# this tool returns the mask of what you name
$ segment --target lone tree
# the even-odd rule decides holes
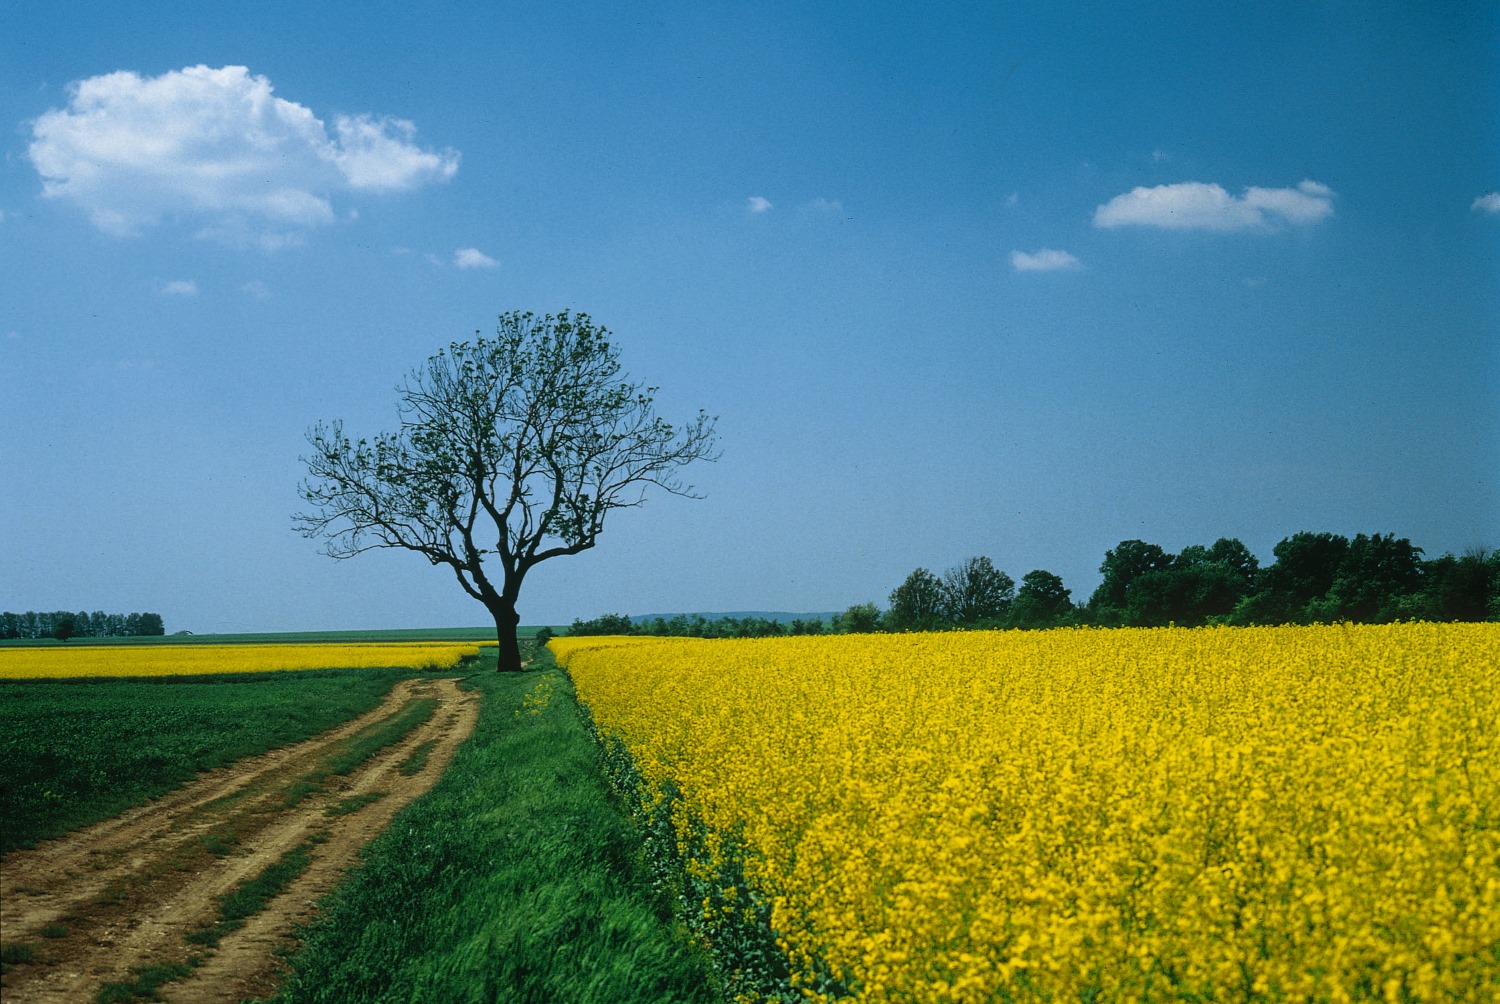
[[[655,389],[624,378],[609,332],[583,313],[552,316],[510,311],[500,317],[495,338],[456,342],[431,357],[400,386],[400,429],[369,440],[351,440],[339,422],[316,424],[306,435],[313,452],[302,458],[310,475],[300,484],[300,495],[313,509],[294,517],[296,527],[306,538],[325,537],[324,553],[340,560],[375,548],[401,548],[421,553],[431,564],[449,568],[467,594],[483,603],[494,619],[500,648],[499,670],[520,671],[517,601],[526,574],[540,562],[594,548],[610,511],[642,505],[652,484],[678,496],[699,497],[678,475],[689,462],[716,459],[715,419],[702,411],[684,427],[674,427],[656,414],[653,404]]]

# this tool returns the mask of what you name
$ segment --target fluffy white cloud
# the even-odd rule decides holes
[[[773,204],[765,198],[760,196],[751,196],[747,201],[747,208],[750,213],[763,213],[768,211],[773,208]]]
[[[160,290],[162,295],[181,296],[196,296],[199,292],[196,282],[192,280],[173,280],[162,283]]]
[[[1308,179],[1295,188],[1247,188],[1241,196],[1231,196],[1221,185],[1196,182],[1136,188],[1097,207],[1094,217],[1094,226],[1105,228],[1135,225],[1174,229],[1192,229],[1219,232],[1268,229],[1279,223],[1306,224],[1318,221],[1332,214],[1332,189]]]
[[[1475,199],[1471,206],[1471,210],[1493,213],[1500,213],[1500,192],[1490,192]]]
[[[1013,269],[1018,272],[1038,272],[1075,270],[1082,267],[1082,263],[1073,255],[1066,251],[1050,249],[1042,249],[1034,253],[1027,253],[1016,250],[1011,252],[1010,259]]]
[[[467,269],[489,269],[498,268],[500,263],[477,249],[470,247],[458,249],[454,254],[453,262],[458,268]]]
[[[333,196],[348,192],[404,190],[453,177],[459,162],[458,152],[423,150],[414,144],[415,127],[407,121],[366,116],[335,118],[333,136],[308,107],[274,96],[271,82],[241,66],[212,68],[200,65],[146,79],[127,70],[89,78],[72,85],[68,107],[48,111],[33,122],[29,158],[43,180],[43,195],[75,202],[104,231],[127,235],[169,217],[194,221],[206,235],[273,246],[296,241],[298,232],[334,221]]]

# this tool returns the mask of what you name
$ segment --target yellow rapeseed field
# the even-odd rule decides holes
[[[747,944],[746,926],[768,927],[791,969],[783,983],[816,1000],[929,1002],[1344,1001],[1500,1001],[1500,624],[1391,625],[922,634],[710,641],[670,639],[619,646],[584,638],[552,641],[604,741],[628,751],[646,825],[668,829],[707,944]]]
[[[468,642],[429,642],[256,644],[74,645],[51,647],[0,647],[0,679],[209,674],[332,668],[404,667],[445,669],[478,652],[480,645]]]

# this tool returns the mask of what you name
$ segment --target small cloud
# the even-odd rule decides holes
[[[810,200],[802,207],[809,212],[828,215],[843,215],[844,209],[840,201],[827,199],[821,197]]]
[[[1237,198],[1218,185],[1195,182],[1136,188],[1097,207],[1093,222],[1096,227],[1109,228],[1134,225],[1173,229],[1224,232],[1271,229],[1276,223],[1309,224],[1332,215],[1333,190],[1320,183],[1308,179],[1295,188],[1273,188],[1249,187]]]
[[[453,259],[453,263],[456,267],[464,269],[492,269],[500,267],[500,263],[477,249],[469,247],[456,250]]]
[[[240,290],[246,295],[258,300],[264,300],[269,298],[273,295],[269,286],[261,280],[250,280],[241,285]]]
[[[199,290],[195,281],[189,280],[174,280],[163,283],[160,289],[161,295],[190,297],[198,295]]]
[[[1005,201],[1006,208],[1013,208],[1017,207],[1020,201],[1019,193],[1014,191],[1008,195]]]
[[[1159,148],[1153,150],[1151,157],[1154,163],[1160,163],[1170,159],[1170,155],[1165,151]]]
[[[773,204],[765,198],[760,196],[751,196],[747,201],[747,209],[750,213],[757,214],[765,213],[773,208]]]
[[[20,340],[22,336],[19,331],[11,330],[7,332],[6,338],[9,340]]]
[[[452,178],[460,165],[457,151],[424,149],[415,144],[415,127],[406,120],[368,115],[334,116],[331,131],[309,108],[274,95],[271,81],[240,66],[211,67],[200,65],[149,77],[122,70],[72,83],[66,107],[49,110],[32,121],[28,158],[42,179],[44,196],[75,203],[101,230],[124,237],[168,219],[186,221],[201,236],[237,245],[272,249],[297,243],[303,232],[335,222],[334,197],[400,191]]]
[[[1082,263],[1073,255],[1066,251],[1050,249],[1042,249],[1034,253],[1027,253],[1016,250],[1011,252],[1010,259],[1013,269],[1018,272],[1043,272],[1077,270],[1082,268]]]
[[[1490,192],[1475,199],[1471,206],[1471,210],[1492,213],[1500,213],[1500,192]]]

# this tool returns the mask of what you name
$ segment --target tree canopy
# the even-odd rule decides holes
[[[354,440],[338,421],[316,424],[306,435],[312,451],[302,458],[309,472],[299,491],[311,509],[294,517],[297,529],[309,538],[323,537],[325,553],[341,560],[374,548],[405,548],[450,571],[467,594],[484,604],[496,623],[502,671],[520,669],[516,604],[526,574],[540,562],[594,548],[612,511],[641,505],[652,486],[682,496],[696,497],[680,473],[690,462],[716,459],[715,419],[702,411],[679,427],[656,414],[653,388],[626,379],[609,332],[583,313],[564,311],[554,316],[515,311],[500,316],[495,337],[456,342],[431,357],[399,387],[401,421],[397,431]]]

